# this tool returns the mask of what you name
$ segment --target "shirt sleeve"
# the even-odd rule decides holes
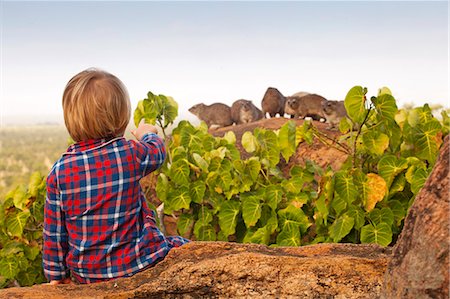
[[[156,134],[152,133],[148,133],[143,136],[140,142],[135,142],[136,146],[136,158],[139,165],[139,171],[142,176],[143,177],[154,171],[160,167],[164,163],[166,156],[166,151],[163,139]]]
[[[69,276],[69,272],[66,266],[65,260],[68,250],[68,242],[67,231],[65,225],[65,217],[64,213],[61,209],[61,203],[56,182],[56,174],[54,168],[47,178],[47,191],[44,209],[43,251],[43,262],[44,274],[49,281],[54,280],[61,280]]]

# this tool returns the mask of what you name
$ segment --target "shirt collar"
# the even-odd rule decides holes
[[[73,153],[82,152],[104,146],[105,145],[110,143],[115,140],[123,138],[124,137],[118,137],[114,138],[108,138],[96,139],[92,139],[81,141],[80,141],[69,146],[69,147],[66,152],[67,153]]]

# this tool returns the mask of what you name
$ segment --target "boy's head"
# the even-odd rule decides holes
[[[131,107],[128,93],[123,83],[115,76],[107,72],[96,69],[87,69],[74,76],[68,83],[64,91],[62,100],[65,124],[71,136],[76,142],[86,140],[123,136],[131,114]]]

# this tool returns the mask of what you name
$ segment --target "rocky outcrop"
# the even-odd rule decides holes
[[[386,273],[383,294],[383,298],[449,298],[449,209],[450,205],[449,182],[449,137],[447,136],[436,164],[426,183],[417,196],[406,218],[403,230],[393,250],[393,255]]]
[[[262,245],[215,242],[193,242],[180,248],[172,250],[164,261],[149,269],[132,277],[87,286],[77,285],[64,285],[56,286],[42,285],[29,288],[13,288],[0,291],[0,298],[167,298],[184,297],[191,298],[206,297],[211,298],[218,297],[227,298],[240,297],[275,298],[375,298],[380,296],[383,276],[390,256],[390,250],[374,245],[332,244],[324,244],[300,247],[283,247],[273,248]]]

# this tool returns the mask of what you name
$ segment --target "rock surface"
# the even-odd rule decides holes
[[[426,183],[417,196],[405,220],[405,224],[399,239],[393,249],[393,255],[386,273],[383,294],[383,298],[449,298],[449,208],[450,204],[449,183],[449,136],[447,136],[440,152],[440,156]]]
[[[25,288],[13,288],[0,291],[0,298],[164,298],[185,297],[189,298],[208,297],[218,297],[297,298],[379,298],[381,290],[383,277],[390,254],[390,249],[372,245],[334,244],[323,244],[300,247],[283,247],[273,248],[262,245],[215,242],[193,242],[171,251],[164,261],[149,269],[132,277],[87,286],[77,285],[64,285],[56,286],[42,285]]]

